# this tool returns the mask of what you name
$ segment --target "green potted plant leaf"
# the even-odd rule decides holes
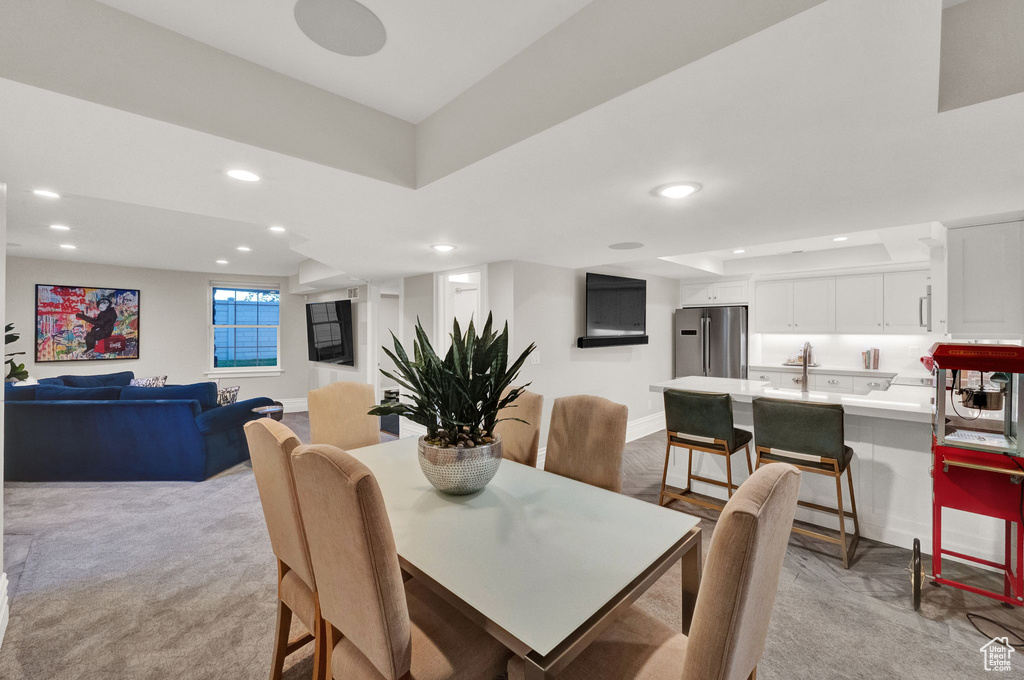
[[[24,364],[18,363],[11,357],[25,354],[25,352],[12,352],[6,354],[7,374],[6,372],[5,382],[19,382],[27,379],[29,374]],[[15,342],[20,338],[20,334],[14,331],[14,323],[8,323],[5,327],[5,345]]]
[[[408,402],[393,402],[375,406],[368,413],[376,416],[399,415],[425,427],[427,432],[418,442],[418,456],[421,468],[430,483],[443,492],[455,495],[472,493],[483,488],[496,473],[502,457],[500,436],[492,432],[500,410],[513,402],[527,386],[511,387],[526,359],[536,349],[533,343],[513,362],[509,364],[507,322],[500,333],[492,331],[492,318],[490,314],[479,335],[472,320],[464,334],[455,319],[451,336],[451,346],[443,358],[436,354],[421,324],[417,319],[412,359],[393,333],[394,351],[383,348],[396,366],[395,372],[380,371],[404,389]]]

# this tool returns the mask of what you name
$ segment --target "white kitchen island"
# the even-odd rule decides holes
[[[675,389],[731,394],[736,427],[753,431],[751,402],[756,396],[820,403],[836,403],[844,406],[846,443],[856,452],[851,464],[862,537],[910,549],[914,538],[921,538],[922,550],[930,555],[932,523],[931,448],[932,388],[895,385],[887,390],[858,395],[773,388],[770,383],[760,381],[701,377],[692,376],[650,385],[653,392]],[[1001,522],[946,509],[944,516],[944,544],[950,549],[993,560],[1002,560],[1004,535]],[[836,500],[834,480],[807,472],[802,477],[801,498],[834,508]],[[724,458],[698,452],[694,461],[694,474],[725,480]],[[668,471],[669,486],[685,487],[687,450],[674,447]],[[796,518],[830,528],[838,528],[837,517],[800,507]],[[694,482],[693,491],[725,500],[725,488]],[[747,465],[733,457],[733,479],[743,479]],[[835,548],[822,542],[823,551]],[[752,460],[757,461],[751,445]]]

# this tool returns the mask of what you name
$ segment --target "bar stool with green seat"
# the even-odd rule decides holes
[[[844,410],[841,404],[804,403],[768,398],[755,398],[752,405],[758,468],[764,463],[783,462],[791,464],[803,471],[833,477],[836,483],[837,509],[799,500],[799,505],[839,516],[839,538],[797,527],[793,527],[793,532],[821,539],[840,546],[844,569],[848,567],[859,540],[859,526],[850,466],[854,450],[845,444]],[[847,474],[854,531],[851,542],[847,547],[846,519],[841,481],[843,471]]]
[[[659,501],[662,506],[665,498],[683,501],[721,511],[722,506],[689,495],[693,480],[726,488],[730,499],[737,486],[732,480],[731,457],[740,450],[744,450],[749,474],[753,472],[749,448],[752,436],[750,432],[734,427],[731,395],[678,390],[665,390],[664,396],[667,436],[666,458]],[[679,493],[668,491],[666,482],[670,455],[673,447],[689,449],[686,487]],[[692,474],[694,451],[706,452],[722,456],[726,459],[726,482]]]

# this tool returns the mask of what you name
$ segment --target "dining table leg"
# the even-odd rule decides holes
[[[551,680],[554,675],[550,675],[533,660],[528,656],[524,658],[525,671],[524,674],[524,680]]]
[[[699,533],[692,548],[685,552],[680,560],[682,571],[682,633],[689,635],[702,574],[702,547]]]

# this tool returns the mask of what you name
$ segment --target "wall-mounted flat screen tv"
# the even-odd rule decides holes
[[[578,347],[636,344],[647,344],[646,325],[646,280],[589,273],[586,276],[586,336],[578,340]]]
[[[310,361],[354,366],[354,352],[352,310],[350,299],[326,302],[310,303],[306,305],[308,356]]]

